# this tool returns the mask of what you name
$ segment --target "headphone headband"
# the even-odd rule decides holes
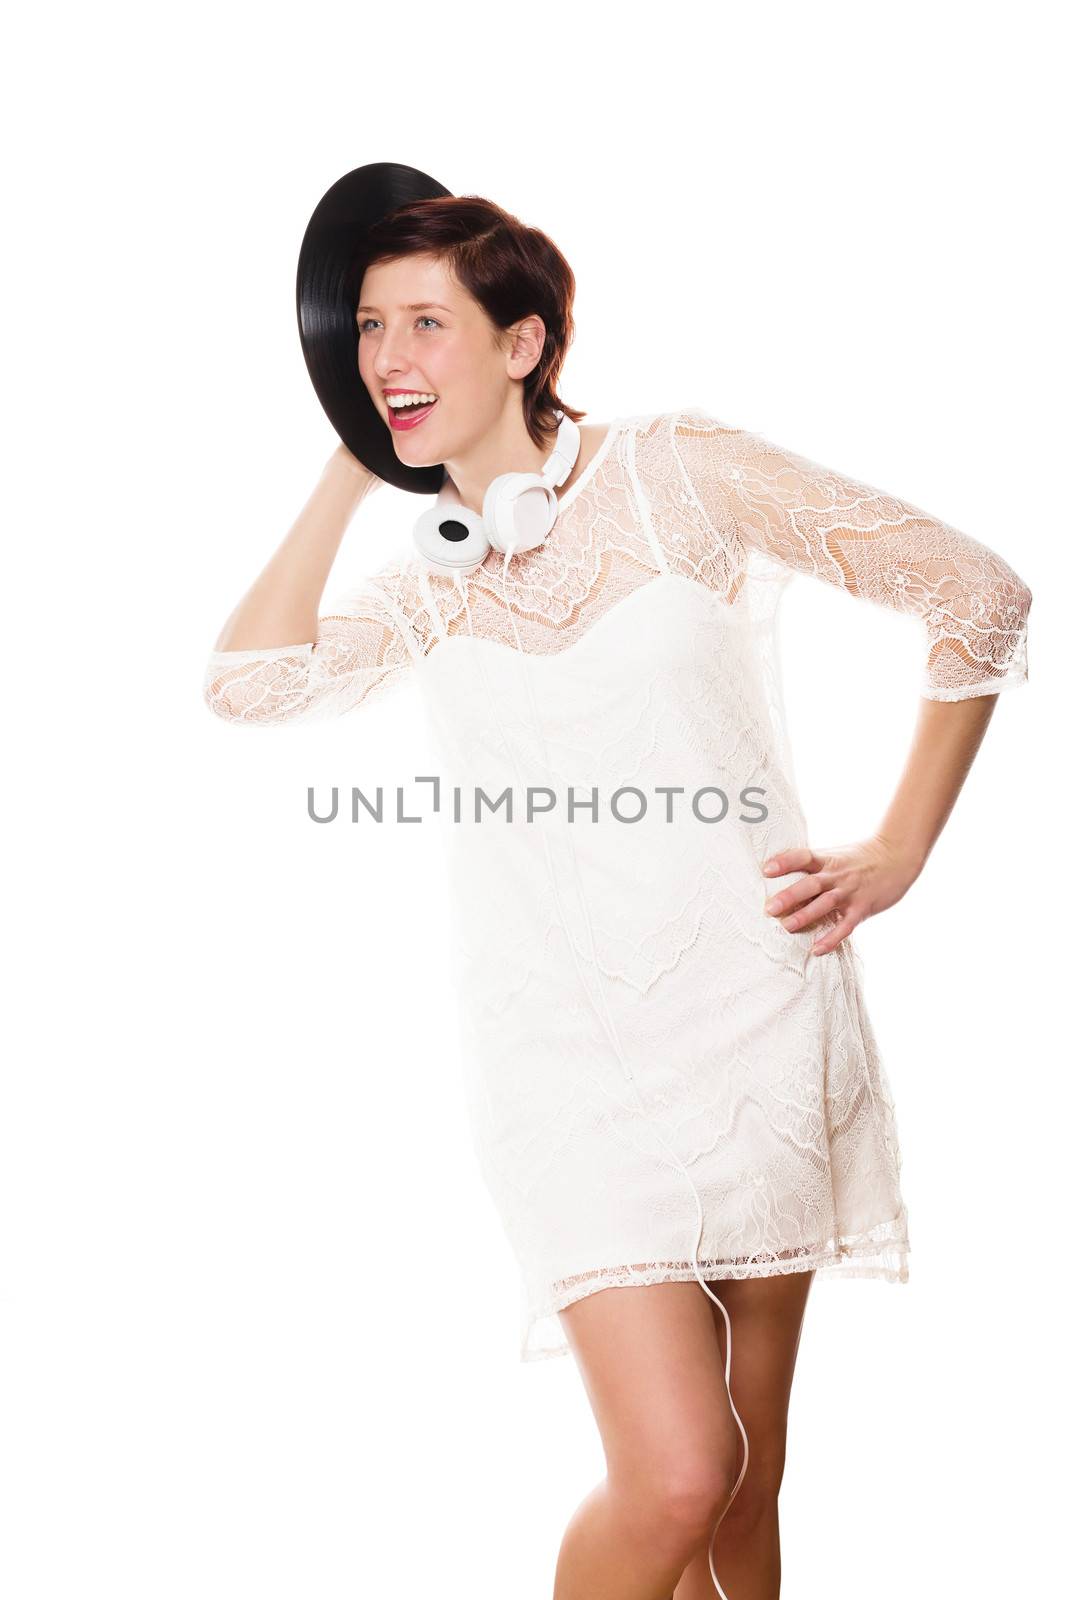
[[[558,418],[557,441],[540,474],[550,486],[555,488],[562,484],[570,474],[577,460],[581,442],[579,428],[563,411],[556,410],[554,414]]]

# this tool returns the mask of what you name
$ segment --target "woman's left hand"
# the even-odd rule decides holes
[[[862,921],[898,902],[917,877],[922,866],[879,835],[858,843],[824,850],[801,847],[778,852],[763,864],[764,874],[771,877],[801,871],[807,875],[773,895],[765,904],[765,912],[780,918],[783,926],[791,931],[801,931],[828,914],[835,915],[837,925],[821,933],[811,944],[811,951],[818,956],[830,952]]]

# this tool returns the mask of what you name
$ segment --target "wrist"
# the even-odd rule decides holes
[[[376,478],[349,449],[342,441],[335,449],[327,464],[327,470],[332,469],[363,486],[369,486]]]
[[[931,846],[913,837],[881,829],[874,836],[890,852],[893,857],[914,879],[922,872],[929,855]]]

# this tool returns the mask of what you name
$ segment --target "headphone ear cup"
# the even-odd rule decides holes
[[[474,511],[457,501],[439,500],[419,516],[414,526],[414,542],[421,555],[439,571],[454,572],[472,572],[483,562],[491,547],[484,520]]]
[[[541,475],[535,473],[515,472],[504,474],[492,481],[487,490],[483,506],[483,519],[488,540],[493,549],[503,554],[510,545],[516,552],[526,552],[542,544],[554,525],[557,517],[557,496]]]

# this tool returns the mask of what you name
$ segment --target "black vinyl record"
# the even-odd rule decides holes
[[[444,466],[412,467],[397,459],[388,425],[380,416],[359,374],[355,310],[364,267],[361,249],[367,228],[396,209],[416,200],[451,196],[451,192],[428,175],[406,165],[382,162],[354,168],[330,187],[319,201],[305,230],[298,261],[296,291],[298,326],[304,357],[316,394],[337,434],[354,456],[382,480],[414,493],[437,494],[444,481]]]

